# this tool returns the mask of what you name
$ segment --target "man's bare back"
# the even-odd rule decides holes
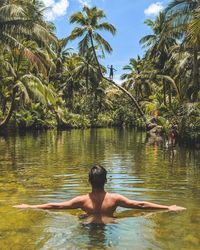
[[[117,202],[116,195],[104,191],[102,192],[92,192],[88,194],[81,197],[79,198],[82,200],[80,209],[81,208],[86,214],[90,215],[93,214],[101,214],[109,216],[112,216],[117,207]]]

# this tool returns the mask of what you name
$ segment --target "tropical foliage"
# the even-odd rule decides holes
[[[180,129],[181,133],[198,130],[200,126],[200,113],[199,109],[200,91],[200,4],[198,0],[175,0],[171,1],[167,8],[154,19],[149,19],[144,22],[151,28],[152,32],[141,38],[140,42],[145,51],[144,57],[130,58],[128,64],[124,66],[124,72],[121,76],[123,83],[119,86],[111,79],[107,78],[106,68],[101,64],[107,53],[112,53],[112,48],[108,41],[103,37],[105,31],[115,35],[116,30],[113,25],[105,21],[106,17],[104,11],[96,7],[85,7],[80,11],[71,15],[70,22],[74,27],[71,34],[62,39],[58,39],[54,33],[55,29],[52,23],[47,22],[44,18],[45,9],[41,0],[2,0],[0,4],[0,100],[0,129],[12,125],[22,128],[75,128],[95,126],[139,126],[145,127],[146,118],[151,117],[154,111],[158,110],[161,120],[168,124],[170,120],[175,120]],[[74,51],[69,47],[72,40],[78,40],[78,51]],[[190,119],[186,119],[186,114],[190,115]]]

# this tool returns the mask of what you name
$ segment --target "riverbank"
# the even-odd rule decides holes
[[[131,119],[126,121],[127,122],[119,123],[114,122],[110,119],[104,119],[106,118],[100,119],[95,124],[90,122],[86,117],[81,117],[76,115],[74,120],[68,120],[68,122],[56,125],[56,121],[54,126],[48,126],[48,124],[44,124],[44,122],[40,123],[27,124],[23,124],[17,125],[14,121],[9,124],[6,128],[0,130],[0,136],[11,134],[15,134],[16,132],[20,134],[26,134],[26,132],[34,132],[34,133],[51,130],[64,131],[76,130],[82,129],[82,130],[102,128],[113,128],[124,129],[128,128],[130,129],[134,129],[134,131],[138,131],[149,132],[146,130],[146,126],[142,119],[138,118],[135,120]],[[178,133],[173,143],[173,146],[178,145],[182,147],[195,148],[200,149],[200,131],[198,129],[191,131],[187,128],[185,132]],[[163,126],[163,129],[159,135],[153,135],[160,137],[165,141],[169,140],[169,130],[167,127],[160,123],[161,126]]]

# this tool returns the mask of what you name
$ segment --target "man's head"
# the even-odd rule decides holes
[[[91,184],[93,188],[99,189],[103,189],[105,184],[107,180],[106,176],[107,172],[106,169],[99,165],[96,165],[92,167],[89,172],[89,181]]]

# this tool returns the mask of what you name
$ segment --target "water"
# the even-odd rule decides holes
[[[173,151],[167,148],[146,142],[146,134],[129,130],[105,129],[95,130],[76,130],[60,132],[52,131],[41,133],[27,133],[23,135],[0,136],[0,249],[27,249],[40,249],[44,250],[55,249],[133,249],[140,250],[175,249],[195,250],[200,249],[200,165],[200,155],[198,151],[190,151],[186,149],[177,148]],[[95,163],[100,163],[108,169],[108,183],[106,187],[108,191],[119,193],[133,199],[150,201],[163,204],[175,204],[186,207],[187,211],[177,212],[146,212],[118,208],[115,221],[106,225],[85,225],[79,217],[82,211],[76,210],[55,211],[39,210],[22,210],[11,207],[16,204],[27,203],[34,204],[52,202],[60,202],[88,192],[90,188],[87,178],[88,169]]]

